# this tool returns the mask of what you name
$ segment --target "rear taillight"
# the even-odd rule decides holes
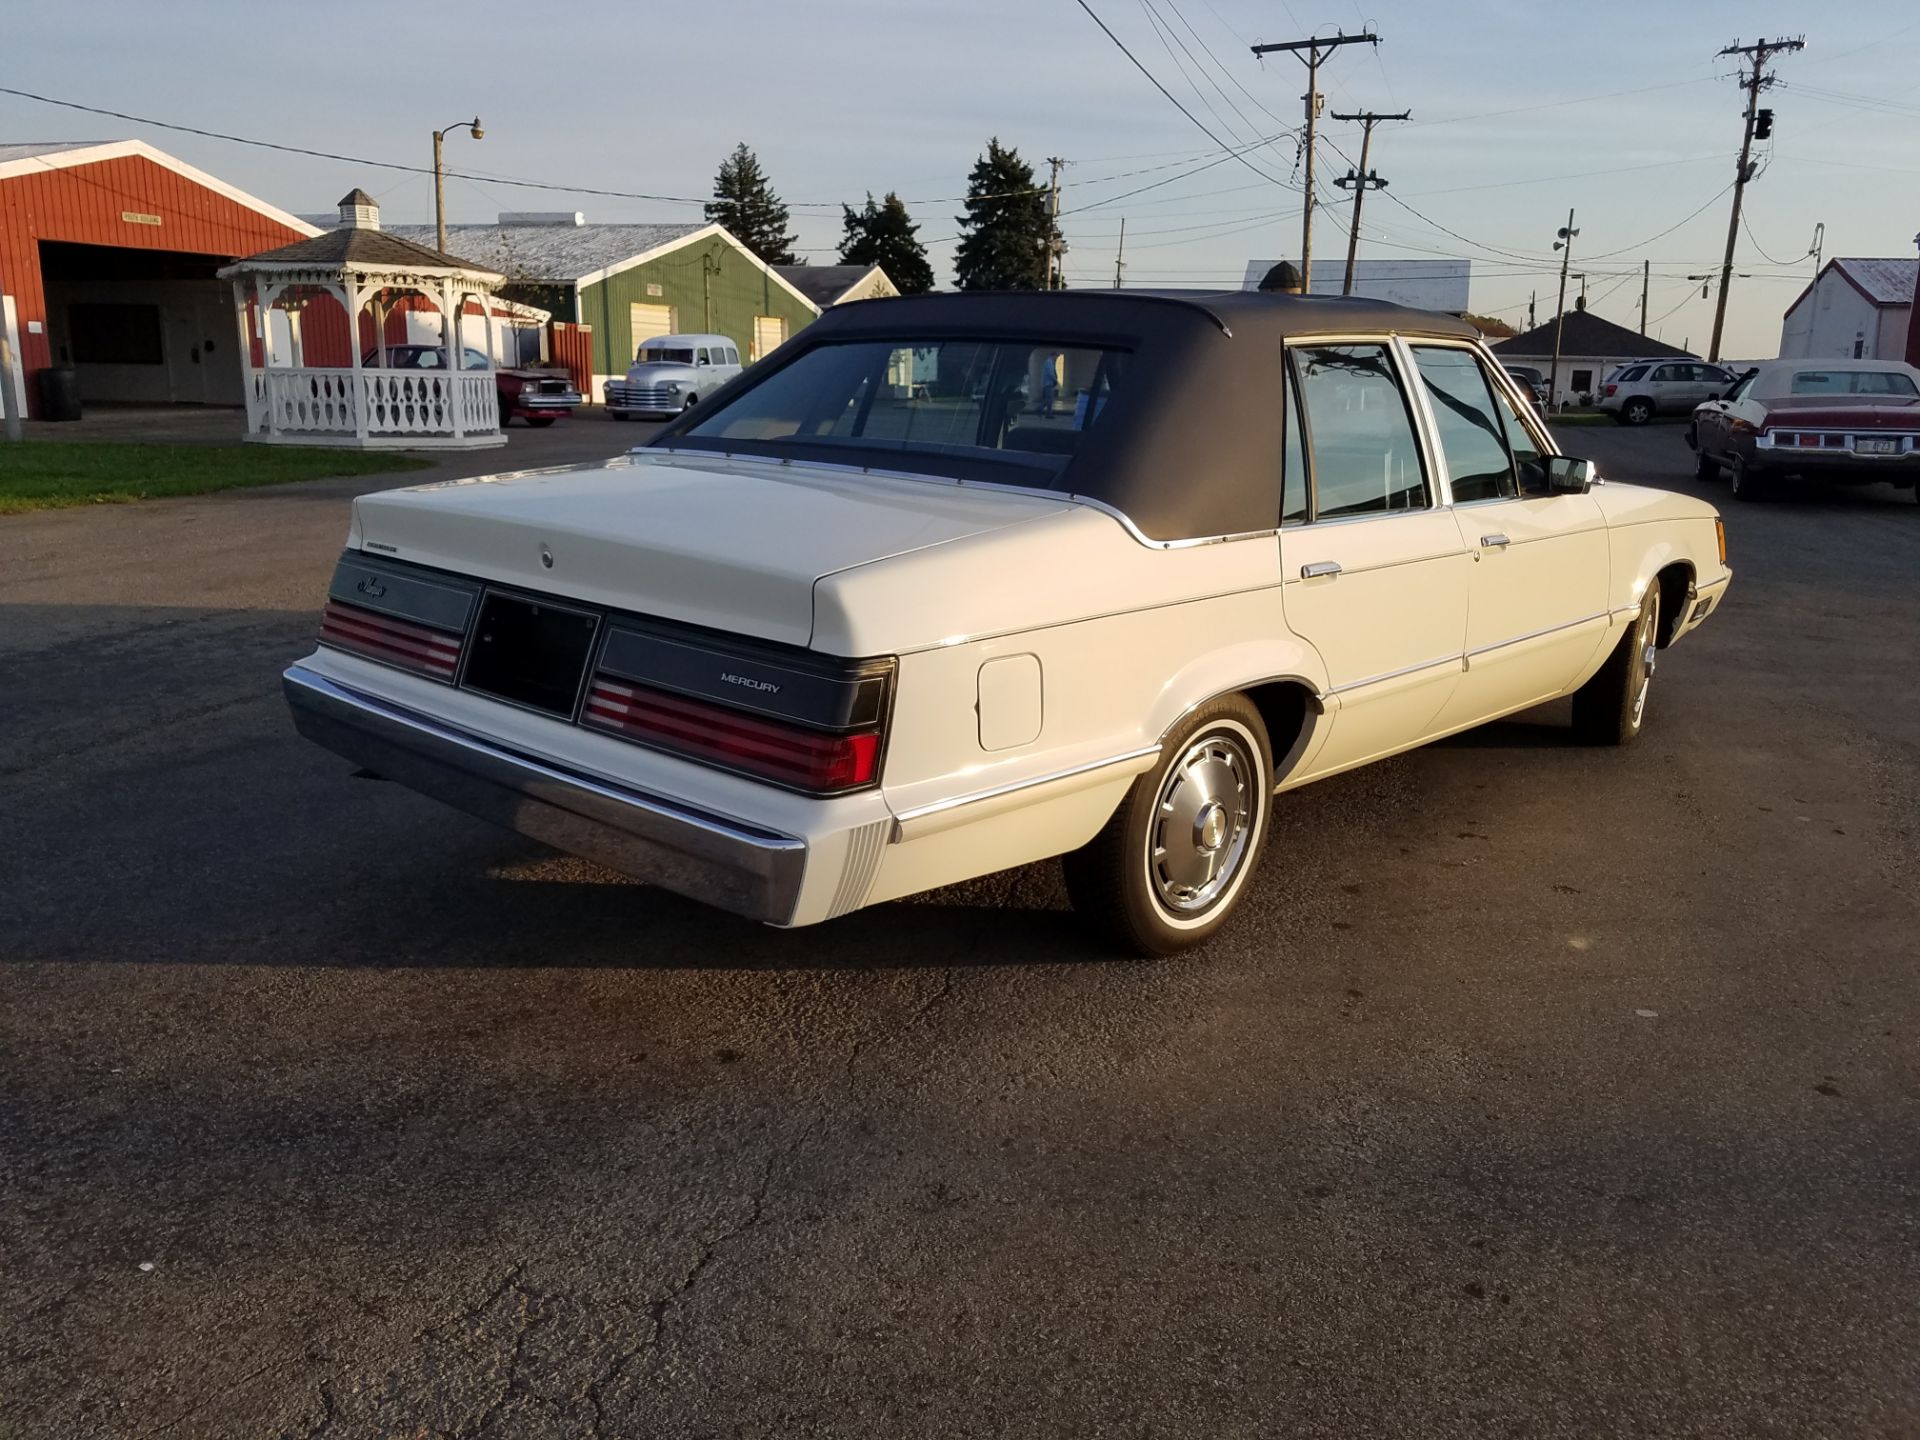
[[[451,683],[459,665],[462,637],[330,599],[324,609],[320,637],[322,643]]]
[[[1604,386],[1604,395],[1608,397],[1614,396],[1618,390],[1618,384],[1609,383]]]
[[[877,777],[881,738],[877,727],[837,733],[817,730],[599,674],[594,675],[582,721],[632,740],[813,793],[835,793],[869,785]]]

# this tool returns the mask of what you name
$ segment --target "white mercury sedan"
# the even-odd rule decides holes
[[[915,297],[841,306],[632,454],[601,464],[391,490],[358,499],[314,653],[285,672],[298,729],[359,766],[465,810],[675,891],[778,926],[795,926],[1059,854],[1075,908],[1122,950],[1166,955],[1214,935],[1256,878],[1274,807],[1287,791],[1567,694],[1578,739],[1621,745],[1641,732],[1657,657],[1711,614],[1731,581],[1717,512],[1680,494],[1597,480],[1589,462],[1563,457],[1508,375],[1461,321],[1362,300],[1298,296],[1063,292]]]

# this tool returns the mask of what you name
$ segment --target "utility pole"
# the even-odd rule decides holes
[[[1640,322],[1639,333],[1644,337],[1647,331],[1648,294],[1650,278],[1650,260],[1643,260],[1643,282],[1640,303]]]
[[[1764,113],[1767,126],[1758,138],[1769,138],[1773,113],[1757,111],[1758,96],[1775,83],[1775,77],[1765,71],[1765,66],[1774,54],[1805,49],[1804,38],[1781,39],[1770,42],[1763,40],[1747,46],[1734,45],[1723,48],[1718,57],[1743,56],[1751,63],[1751,71],[1739,81],[1747,96],[1742,145],[1737,168],[1721,281],[1708,357],[1710,363],[1719,361],[1727,299],[1733,268],[1744,189],[1752,176],[1750,156],[1758,116]]]
[[[1570,209],[1567,225],[1559,230],[1559,237],[1552,247],[1563,252],[1559,286],[1559,297],[1556,314],[1553,360],[1548,379],[1549,387],[1548,412],[1552,413],[1557,403],[1558,367],[1561,358],[1566,288],[1573,240],[1580,232],[1573,227],[1574,211]]]
[[[1379,44],[1379,37],[1370,30],[1353,36],[1317,37],[1295,41],[1255,45],[1249,48],[1256,57],[1276,52],[1294,52],[1308,68],[1309,87],[1305,97],[1305,166],[1300,275],[1302,294],[1311,294],[1312,244],[1312,221],[1315,202],[1314,167],[1317,120],[1323,100],[1317,89],[1317,72],[1325,51],[1328,57],[1340,46],[1359,43]]]
[[[1354,285],[1358,238],[1363,197],[1366,190],[1383,188],[1389,183],[1368,168],[1371,137],[1375,124],[1387,120],[1403,121],[1410,118],[1410,111],[1390,115],[1375,112],[1335,113],[1333,119],[1345,122],[1357,121],[1363,123],[1363,143],[1357,171],[1350,169],[1347,175],[1336,180],[1335,184],[1343,189],[1352,188],[1354,195],[1349,244],[1342,295],[1351,295]]]
[[[436,248],[445,254],[447,242],[444,208],[443,139],[455,129],[466,128],[476,142],[485,136],[478,116],[469,121],[453,124],[433,132],[433,159],[436,215]]]
[[[1527,328],[1531,330],[1536,327],[1536,308],[1537,290],[1530,291]]]
[[[1116,289],[1122,288],[1122,276],[1124,268],[1124,239],[1125,221],[1123,216],[1120,221],[1120,226],[1118,246],[1116,253],[1114,284]]]
[[[1047,162],[1050,166],[1049,199],[1049,232],[1047,238],[1047,267],[1046,290],[1056,289],[1056,267],[1060,257],[1061,246],[1057,225],[1060,202],[1060,170],[1069,162],[1059,157],[1048,157]]]

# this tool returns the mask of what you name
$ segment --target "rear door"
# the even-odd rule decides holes
[[[1544,488],[1546,447],[1474,348],[1464,343],[1412,342],[1412,356],[1422,382],[1420,396],[1432,423],[1437,463],[1447,478],[1454,515],[1472,558],[1464,673],[1439,722],[1442,730],[1461,728],[1560,695],[1583,670],[1606,631],[1609,542],[1603,512],[1591,495],[1550,494]]]
[[[1289,628],[1317,648],[1329,679],[1329,738],[1297,778],[1327,774],[1428,739],[1460,678],[1471,558],[1450,513],[1442,507],[1418,437],[1407,377],[1393,343],[1383,339],[1289,344],[1286,501],[1280,540],[1284,611]]]

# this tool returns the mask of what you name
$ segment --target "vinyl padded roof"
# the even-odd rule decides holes
[[[1045,476],[1006,461],[887,451],[884,467],[975,480],[1050,488],[1110,504],[1152,539],[1168,541],[1271,530],[1277,524],[1283,432],[1284,341],[1320,337],[1388,335],[1473,340],[1479,332],[1458,318],[1360,298],[1233,292],[1082,291],[924,295],[840,304],[703,404],[698,415],[668,426],[653,443],[683,448],[726,449],[873,466],[874,450],[708,440],[681,434],[805,354],[824,345],[865,339],[907,341],[976,337],[1122,349],[1131,357],[1098,424],[1089,429],[1063,471]]]

